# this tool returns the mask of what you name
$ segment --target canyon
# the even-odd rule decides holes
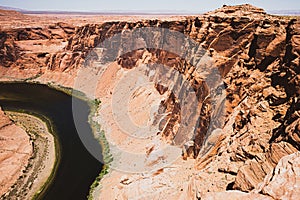
[[[105,156],[109,170],[89,195],[95,199],[296,199],[300,195],[297,189],[299,183],[300,115],[299,85],[300,24],[299,17],[286,17],[269,15],[262,9],[247,5],[228,6],[197,16],[73,16],[62,16],[23,15],[14,11],[0,11],[0,81],[5,82],[16,81],[47,84],[56,87],[72,88],[84,93],[89,99],[97,99],[101,101],[93,120],[101,126],[101,131],[95,133],[95,137],[104,134],[110,150]],[[30,143],[23,130],[12,124],[14,134],[22,131],[18,139],[13,136],[14,145],[18,147],[26,146],[26,154],[20,154],[15,150],[7,157],[15,162],[19,159],[24,160],[13,166],[0,159],[1,173],[1,181],[0,195],[4,193],[20,175],[22,167],[26,166],[30,153]],[[0,135],[5,135],[4,127],[9,123],[2,112]],[[3,178],[8,166],[14,168],[9,183]],[[11,140],[5,139],[0,142],[9,147]]]

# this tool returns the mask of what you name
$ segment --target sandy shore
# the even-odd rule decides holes
[[[33,153],[31,157],[25,170],[23,170],[23,174],[19,178],[6,194],[4,196],[8,199],[31,199],[42,191],[45,185],[50,181],[53,170],[55,166],[56,161],[55,140],[54,136],[51,134],[45,121],[35,116],[24,113],[7,111],[5,112],[15,124],[23,128],[29,135],[32,142],[33,140]]]

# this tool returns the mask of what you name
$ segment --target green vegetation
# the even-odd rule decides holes
[[[88,121],[92,129],[94,136],[99,142],[102,148],[102,153],[104,165],[100,173],[96,178],[92,185],[91,184],[90,189],[88,197],[89,200],[93,199],[92,195],[96,187],[99,186],[100,182],[103,177],[103,176],[107,174],[109,170],[109,163],[111,163],[113,159],[112,154],[111,156],[109,145],[105,136],[105,132],[101,128],[100,124],[93,120],[94,117],[97,116],[97,111],[101,103],[102,102],[98,99],[94,99],[92,100],[87,97],[83,92],[70,88],[61,86],[55,86],[51,84],[48,84],[48,86],[55,89],[63,92],[71,96],[73,96],[77,98],[87,102],[90,108],[90,112],[89,114]]]
[[[90,187],[90,189],[89,194],[87,198],[89,199],[87,200],[92,200],[93,198],[93,193],[96,187],[99,186],[101,180],[104,176],[105,175],[108,173],[109,167],[106,165],[104,165],[102,170],[98,176]]]
[[[99,142],[101,144],[102,150],[103,161],[104,163],[103,167],[99,175],[90,187],[89,196],[88,194],[88,199],[91,200],[93,199],[93,193],[96,187],[99,186],[100,182],[103,177],[103,176],[107,174],[109,169],[109,163],[112,162],[113,158],[111,154],[110,153],[109,145],[107,141],[105,135],[105,131],[101,130],[101,126],[96,122],[92,119],[97,115],[97,111],[100,105],[101,101],[99,99],[95,99],[88,102],[88,103],[90,107],[90,112],[88,121],[90,124],[95,137]]]
[[[59,141],[58,142],[58,137],[56,133],[54,124],[53,123],[50,119],[45,116],[31,113],[33,115],[34,115],[39,118],[46,123],[47,126],[50,133],[54,136],[55,148],[55,157],[56,157],[53,170],[52,171],[46,182],[35,194],[32,199],[33,200],[38,200],[42,198],[40,197],[43,197],[49,185],[53,182],[61,159],[61,155],[60,151],[61,147]]]

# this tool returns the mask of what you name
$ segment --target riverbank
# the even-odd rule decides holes
[[[78,90],[76,90],[70,87],[58,84],[43,82],[38,81],[34,80],[21,81],[17,80],[10,80],[2,81],[4,80],[0,81],[3,83],[10,84],[14,84],[23,83],[35,85],[36,84],[41,85],[45,85],[53,89],[64,93],[68,95],[86,102],[88,104],[89,108],[88,123],[89,123],[93,133],[95,139],[98,141],[102,148],[102,155],[103,161],[105,164],[102,169],[100,173],[96,176],[94,177],[94,181],[90,186],[90,191],[88,197],[90,200],[92,197],[91,193],[92,194],[94,190],[94,188],[98,186],[100,183],[100,181],[104,175],[108,173],[109,168],[108,164],[110,163],[112,159],[108,143],[106,139],[104,131],[101,128],[100,124],[95,121],[94,119],[98,113],[98,109],[101,103],[102,102],[98,99],[91,99],[87,97],[84,93]]]
[[[19,126],[23,128],[30,137],[30,139],[33,143],[33,153],[29,160],[28,164],[25,170],[23,170],[23,173],[15,183],[13,187],[4,195],[8,199],[17,197],[21,199],[36,199],[46,186],[51,183],[54,172],[55,167],[57,163],[59,152],[58,154],[59,149],[57,148],[58,144],[54,137],[51,133],[52,131],[49,123],[39,117],[27,113],[8,111],[5,112],[14,123]]]

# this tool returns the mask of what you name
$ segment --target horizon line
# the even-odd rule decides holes
[[[153,14],[162,15],[167,14],[165,15],[178,14],[203,14],[210,11],[216,10],[217,9],[209,10],[190,11],[186,10],[168,10],[164,9],[160,10],[55,10],[51,9],[47,10],[42,9],[40,10],[31,10],[13,7],[5,6],[0,5],[0,9],[7,10],[11,10],[19,12],[23,14],[42,14],[46,13],[51,14],[62,14],[66,13],[71,14],[84,14],[88,15],[99,14]],[[289,9],[273,10],[275,9],[268,10],[264,9],[265,11],[269,13],[274,14],[278,11],[278,14],[289,14],[295,12],[297,12],[293,14],[300,14],[300,9]],[[284,12],[288,12],[289,13],[284,13]]]

